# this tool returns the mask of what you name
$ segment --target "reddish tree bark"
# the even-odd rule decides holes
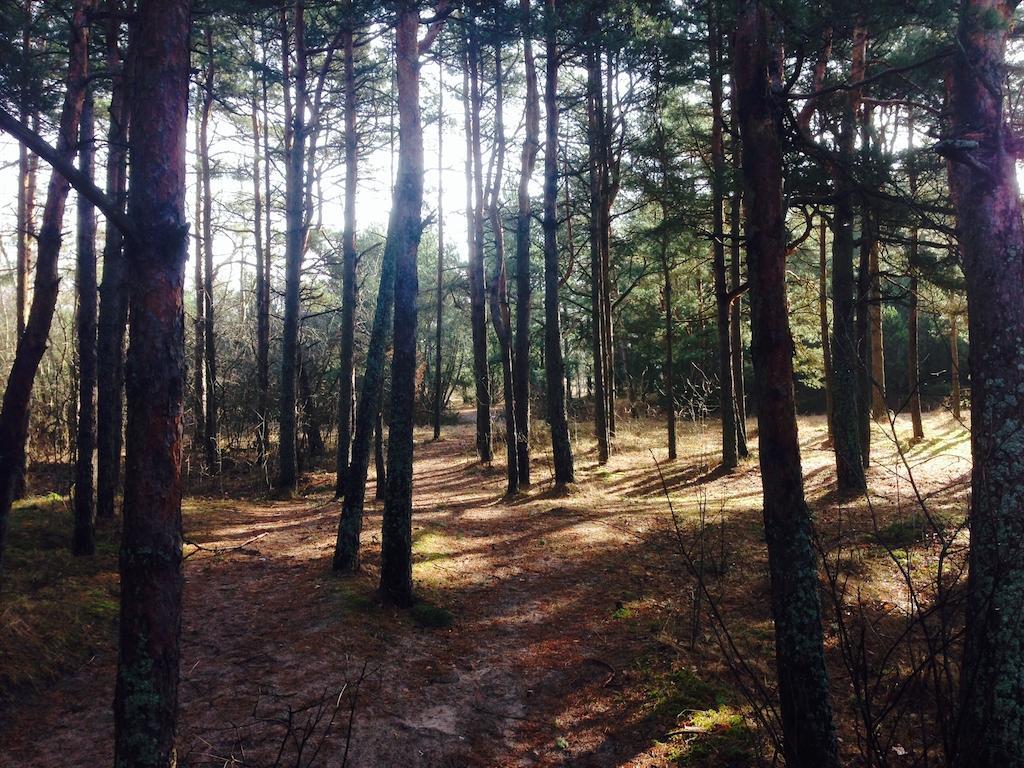
[[[561,277],[557,237],[558,231],[557,197],[558,191],[559,110],[557,101],[559,58],[556,35],[556,0],[546,0],[545,13],[545,142],[543,216],[544,246],[544,301],[545,323],[544,364],[547,401],[547,418],[550,425],[555,481],[559,486],[574,482],[574,463],[566,413],[566,377],[561,337],[559,288]]]
[[[124,345],[128,306],[126,284],[126,269],[123,252],[123,234],[108,218],[103,253],[103,277],[99,288],[97,406],[97,466],[96,515],[101,520],[114,518],[117,491],[119,486],[123,431]],[[107,6],[111,13],[106,30],[106,65],[112,76],[112,90],[109,110],[110,120],[107,137],[106,193],[123,212],[127,195],[128,115],[126,97],[128,80],[124,75],[121,51],[121,22],[117,15],[123,6],[121,0],[109,0]]]
[[[520,485],[530,486],[530,391],[531,375],[530,332],[532,291],[530,270],[531,230],[532,214],[529,187],[536,165],[539,150],[540,114],[536,67],[533,50],[529,0],[520,0],[519,4],[524,53],[524,70],[526,90],[525,113],[525,133],[517,194],[518,210],[516,237],[516,268],[515,272],[516,304],[515,350],[513,360],[515,411],[517,434],[517,464]]]
[[[349,0],[344,7],[348,16],[344,22],[347,26],[343,32],[344,101],[345,186],[344,222],[342,249],[343,271],[339,400],[338,407],[338,439],[336,461],[336,496],[341,496],[345,490],[352,442],[354,386],[354,336],[357,293],[357,267],[355,209],[358,180],[358,138],[356,120],[355,34],[355,21],[353,3]]]
[[[18,344],[0,410],[0,568],[5,550],[9,513],[22,479],[29,422],[29,409],[35,376],[46,347],[57,299],[59,283],[58,264],[65,207],[70,186],[67,180],[55,170],[51,175],[38,240],[32,304]],[[94,0],[76,0],[73,9],[69,42],[69,63],[66,78],[66,89],[60,118],[56,156],[69,165],[75,154],[86,86],[88,55],[88,15],[94,7]]]
[[[190,0],[139,0],[132,29],[132,72],[129,215],[136,231],[126,250],[130,279],[130,344],[127,363],[127,444],[121,565],[120,638],[115,702],[115,765],[168,767],[175,763],[174,742],[177,704],[182,585],[181,454],[185,359],[184,338],[184,277],[188,246],[188,226],[185,220],[185,162],[188,101]]]
[[[772,612],[775,625],[776,658],[785,762],[791,768],[835,768],[838,760],[823,645],[816,555],[812,541],[810,513],[805,501],[793,389],[793,342],[790,331],[786,283],[787,239],[783,190],[781,51],[773,48],[767,13],[760,2],[747,2],[738,17],[733,58],[743,150],[744,206],[753,342],[751,347],[759,412],[759,457],[764,498],[764,519],[769,561]]]
[[[94,459],[96,440],[97,322],[96,216],[94,204],[79,194],[77,217],[77,254],[76,277],[78,301],[76,313],[76,331],[78,351],[78,398],[75,472],[73,553],[77,555],[91,555],[95,550]],[[87,91],[83,106],[79,136],[79,170],[86,179],[93,180],[95,146],[92,93]]]
[[[1024,764],[1024,624],[1021,620],[1021,597],[1024,592],[1024,487],[1021,482],[1024,442],[1024,229],[1014,156],[1006,150],[1010,135],[1004,103],[1006,82],[1005,47],[1017,3],[1004,0],[965,0],[962,6],[953,68],[951,137],[946,141],[950,190],[957,214],[957,231],[967,288],[972,383],[971,398],[972,486],[970,510],[970,554],[965,641],[961,679],[962,704],[956,765],[960,768],[1018,768]]]
[[[395,247],[395,271],[391,409],[389,432],[386,490],[382,525],[380,589],[386,600],[401,606],[411,605],[414,600],[412,580],[412,492],[418,278],[417,255],[422,229],[421,211],[423,198],[423,140],[419,99],[420,53],[421,45],[418,40],[419,14],[415,0],[402,0],[398,4],[396,25],[396,57],[400,144],[394,203],[388,230],[388,248]],[[440,3],[437,11],[444,12]]]

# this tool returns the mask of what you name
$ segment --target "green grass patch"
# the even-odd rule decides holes
[[[414,534],[412,548],[414,563],[428,563],[449,559],[453,556],[447,549],[447,537],[443,534],[428,529],[424,529]]]
[[[748,719],[731,707],[725,706],[692,713],[681,735],[686,739],[673,749],[669,756],[677,765],[698,768],[745,768],[756,764],[757,736]]]
[[[326,594],[329,600],[335,604],[340,612],[347,614],[369,615],[377,612],[380,606],[373,592],[368,589],[366,585],[355,578],[346,575],[332,578],[326,582],[327,589]]]
[[[450,627],[454,622],[454,616],[448,609],[420,599],[410,610],[410,614],[417,625],[424,628],[436,629]]]
[[[712,709],[725,703],[725,692],[717,685],[704,681],[688,668],[680,668],[659,678],[649,691],[653,702],[652,717],[659,719],[671,718],[676,719],[688,712]]]
[[[114,647],[119,608],[118,525],[101,526],[97,532],[97,552],[94,556],[76,557],[69,552],[73,520],[71,510],[61,497],[52,495],[19,501],[11,512],[9,540],[0,590],[0,686],[1,696],[16,696],[20,690],[35,688],[54,680],[64,671],[85,663],[100,649]]]
[[[890,550],[907,549],[921,543],[934,534],[944,532],[948,526],[948,521],[943,518],[932,514],[931,520],[922,514],[917,513],[892,522],[879,528],[875,534],[875,541],[882,546]]]

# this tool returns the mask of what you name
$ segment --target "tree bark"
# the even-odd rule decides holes
[[[468,20],[467,62],[469,86],[469,101],[465,103],[467,147],[467,214],[469,237],[468,262],[476,410],[476,449],[481,462],[488,463],[493,460],[490,411],[491,401],[487,348],[484,247],[482,168],[480,119],[481,101],[479,81],[479,44],[475,11]]]
[[[439,54],[438,59],[438,179],[437,202],[438,235],[436,273],[435,312],[435,357],[434,364],[435,372],[433,406],[433,441],[439,440],[441,433],[441,421],[443,405],[442,350],[442,334],[444,283],[444,217],[443,208],[444,196],[443,155],[445,122],[444,117],[444,63]]]
[[[606,390],[607,361],[605,311],[603,279],[606,275],[603,262],[603,197],[602,192],[603,158],[603,144],[601,140],[602,121],[598,113],[598,102],[601,98],[602,79],[597,41],[599,26],[595,9],[590,9],[588,27],[591,39],[587,42],[587,116],[589,152],[590,215],[591,316],[594,393],[594,415],[599,464],[607,463],[610,450],[610,429],[608,421],[608,396]]]
[[[205,32],[206,55],[207,59],[204,74],[200,124],[200,142],[198,146],[200,159],[201,182],[203,190],[203,216],[202,221],[203,239],[204,299],[204,332],[206,376],[205,403],[205,456],[207,470],[213,474],[220,474],[220,457],[218,433],[218,406],[215,319],[213,280],[214,273],[213,260],[212,193],[209,130],[210,119],[214,100],[214,81],[216,70],[214,60],[212,29],[207,25]]]
[[[960,383],[959,342],[958,316],[955,312],[950,315],[950,324],[949,341],[951,365],[950,371],[952,412],[955,419],[959,421],[962,417],[961,410],[962,397]]]
[[[100,521],[114,518],[116,496],[120,481],[120,470],[123,434],[123,409],[125,334],[128,305],[125,261],[123,251],[124,234],[108,218],[103,253],[103,275],[99,290],[97,404],[97,463],[96,516]],[[106,64],[113,77],[107,143],[106,193],[122,212],[126,204],[127,186],[128,132],[128,111],[126,103],[128,85],[121,54],[121,20],[116,16],[123,6],[121,0],[111,0],[107,3],[111,13],[106,30]]]
[[[711,194],[712,200],[712,255],[717,315],[719,366],[720,408],[722,424],[722,467],[732,469],[738,466],[738,454],[736,416],[734,399],[731,342],[731,311],[726,269],[724,239],[725,165],[723,134],[723,90],[720,47],[720,31],[718,27],[717,14],[712,3],[709,20],[708,46],[712,116],[711,150],[712,162]]]
[[[501,356],[504,409],[506,429],[507,485],[506,495],[511,496],[518,492],[519,475],[518,466],[518,434],[514,396],[513,343],[510,312],[507,289],[507,268],[505,256],[503,227],[500,212],[500,194],[502,185],[506,144],[503,121],[503,68],[501,58],[501,47],[500,42],[495,45],[495,109],[494,113],[495,133],[495,157],[492,164],[493,176],[488,186],[488,212],[494,247],[494,271],[488,287],[490,314]]]
[[[185,218],[185,165],[189,67],[190,0],[138,0],[132,35],[133,67],[132,75],[129,215],[137,233],[126,249],[130,278],[130,343],[127,366],[127,448],[121,564],[120,636],[115,704],[115,765],[167,767],[175,764],[174,741],[177,704],[182,590],[181,453],[185,360],[184,337],[184,282],[189,230]]]
[[[556,0],[546,0],[545,49],[545,138],[543,216],[544,248],[544,308],[545,314],[544,343],[544,360],[547,419],[550,425],[555,481],[557,487],[574,482],[574,465],[566,412],[566,376],[561,338],[559,289],[561,276],[557,241],[558,227],[557,203],[558,191],[558,146],[559,115],[557,99],[559,58],[555,23],[557,19]]]
[[[834,378],[832,360],[832,351],[829,331],[827,281],[828,268],[827,259],[827,227],[825,218],[821,217],[819,225],[818,241],[819,251],[819,281],[818,302],[823,364],[823,376],[825,395],[825,410],[827,430],[827,442],[831,446],[834,440],[833,425],[833,392]]]
[[[358,182],[358,137],[356,121],[355,22],[353,3],[349,0],[344,7],[348,16],[345,22],[348,26],[343,32],[345,155],[346,176],[343,241],[342,245],[343,267],[339,401],[338,406],[338,438],[336,462],[336,496],[340,497],[345,492],[351,449],[355,384],[354,350],[355,344],[355,322],[357,295],[357,268],[355,208]]]
[[[745,458],[749,455],[747,439],[746,414],[746,394],[742,329],[742,298],[739,293],[742,285],[741,266],[741,208],[742,196],[740,140],[738,121],[735,114],[735,93],[730,89],[730,105],[731,115],[730,126],[731,162],[734,181],[730,202],[730,262],[731,290],[736,298],[732,301],[730,322],[733,388],[737,434],[737,450],[740,457]]]
[[[517,437],[519,484],[528,487],[531,483],[530,460],[530,405],[531,375],[530,332],[532,291],[530,254],[532,209],[529,192],[529,185],[535,171],[540,144],[540,113],[536,66],[534,58],[529,0],[520,0],[519,4],[524,53],[524,70],[526,90],[525,109],[525,134],[522,152],[518,194],[518,212],[516,236],[516,308],[515,351],[513,360]]]
[[[831,768],[839,765],[824,656],[818,588],[817,559],[812,541],[810,513],[805,501],[793,390],[793,347],[786,290],[786,237],[783,184],[781,51],[773,50],[767,14],[760,2],[747,2],[739,16],[735,38],[734,61],[742,142],[747,258],[751,299],[752,355],[759,408],[759,456],[764,496],[764,518],[769,560],[772,611],[775,625],[776,655],[785,763],[792,768]]]
[[[1024,454],[1020,428],[1024,422],[1024,312],[1024,231],[1014,157],[1006,151],[1009,132],[1004,106],[1006,78],[1005,49],[1016,3],[1003,0],[968,0],[962,5],[953,70],[951,136],[976,138],[977,147],[952,152],[948,170],[967,287],[972,383],[971,399],[972,485],[970,508],[970,549],[965,642],[962,668],[958,750],[954,763],[958,768],[1017,767],[1024,765],[1024,624],[1020,620],[1021,595],[1024,591],[1024,559],[1020,548],[1024,537],[1024,492],[1019,477]]]
[[[205,451],[207,422],[205,414],[206,406],[206,385],[207,367],[205,361],[206,346],[205,339],[206,322],[205,317],[206,295],[204,273],[203,238],[203,207],[202,163],[197,153],[195,167],[196,179],[194,203],[194,232],[193,236],[195,245],[193,281],[195,298],[193,327],[194,335],[193,364],[193,389],[194,443]],[[197,114],[195,122],[195,147],[201,146],[201,117]]]
[[[285,298],[280,391],[278,493],[289,496],[295,489],[298,478],[297,451],[297,399],[296,395],[301,271],[305,245],[305,226],[304,171],[307,128],[305,121],[307,68],[305,45],[305,0],[295,0],[293,16],[293,31],[295,55],[295,68],[292,78],[287,76],[289,45],[284,44],[283,57],[286,61],[286,83],[290,78],[294,91],[289,128],[286,133],[286,208]],[[283,25],[283,40],[287,43],[287,28]]]
[[[920,388],[919,331],[919,291],[918,276],[919,254],[919,235],[917,225],[911,227],[908,257],[909,287],[908,292],[908,381],[909,387],[908,404],[912,422],[913,440],[918,441],[924,438],[921,395]],[[916,159],[913,153],[915,126],[912,111],[908,117],[908,148],[910,155],[908,174],[909,188],[912,199],[916,199],[918,190],[918,177]]]
[[[251,102],[251,126],[253,145],[252,179],[253,183],[254,233],[256,262],[255,295],[256,302],[257,410],[257,439],[258,461],[261,465],[266,461],[268,446],[267,424],[269,405],[269,287],[267,278],[270,255],[270,241],[264,238],[264,203],[262,189],[261,154],[261,140],[262,134],[260,118],[261,86],[264,94],[266,89],[266,54],[261,40],[259,47],[262,51],[262,68],[258,76],[254,74]],[[257,44],[255,28],[253,34],[253,59],[256,60]],[[269,156],[265,156],[265,162],[269,167]]]
[[[423,140],[419,99],[419,46],[418,39],[419,13],[415,0],[400,0],[397,11],[396,54],[400,142],[394,208],[388,230],[388,245],[395,248],[395,300],[391,389],[391,418],[389,430],[386,494],[382,521],[380,591],[387,601],[400,606],[410,606],[414,600],[412,580],[412,499],[418,279],[417,254],[422,229],[421,212],[423,196]]]
[[[855,322],[854,281],[853,257],[854,251],[853,223],[854,215],[852,182],[849,176],[854,157],[855,119],[860,96],[854,88],[843,103],[838,152],[841,163],[832,169],[836,193],[833,217],[833,277],[832,286],[833,308],[832,346],[833,358],[833,410],[832,419],[838,488],[843,493],[864,491],[866,483],[862,460],[857,385],[860,369]],[[855,58],[863,59],[864,33],[859,27],[855,34]],[[854,65],[850,79],[856,83],[863,71]]]
[[[21,484],[25,465],[29,410],[35,376],[46,347],[57,299],[59,282],[58,261],[62,238],[62,226],[69,185],[65,178],[54,170],[50,178],[37,247],[37,255],[32,302],[23,332],[20,336],[0,410],[0,569],[5,548],[9,514],[16,493]],[[92,0],[76,0],[71,21],[66,89],[61,112],[56,153],[61,160],[70,163],[75,154],[87,80],[88,50],[88,16],[94,5]]]
[[[94,458],[96,442],[97,321],[96,217],[94,205],[83,196],[79,195],[77,217],[77,254],[76,277],[78,300],[75,322],[78,348],[78,395],[74,507],[75,523],[71,549],[75,555],[92,555],[95,551]],[[82,111],[79,138],[79,170],[90,182],[94,176],[95,143],[92,92],[87,88]]]

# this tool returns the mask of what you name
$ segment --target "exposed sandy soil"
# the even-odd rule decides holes
[[[471,424],[450,427],[437,444],[417,433],[415,489],[415,577],[421,597],[452,614],[451,627],[424,628],[410,614],[382,606],[375,598],[380,505],[371,501],[364,529],[364,573],[344,580],[329,573],[339,505],[330,501],[331,475],[311,473],[302,498],[287,502],[192,496],[185,503],[186,536],[206,549],[187,548],[178,753],[181,765],[275,765],[290,707],[294,728],[280,765],[340,766],[350,717],[349,766],[659,766],[668,764],[669,747],[661,743],[677,719],[656,710],[658,680],[682,666],[727,689],[730,679],[705,624],[690,649],[693,582],[680,562],[667,502],[650,448],[663,461],[662,433],[655,423],[623,424],[610,465],[598,467],[585,441],[578,462],[579,487],[565,497],[552,497],[549,457],[539,454],[530,491],[505,501],[503,467],[481,468],[473,455]],[[771,642],[756,460],[725,476],[709,466],[716,438],[712,424],[705,431],[689,428],[679,462],[662,466],[674,505],[688,532],[702,508],[716,529],[708,540],[725,562],[716,584],[739,641],[758,654],[770,675]],[[0,763],[4,768],[111,765],[115,649],[112,644],[82,667],[11,707],[0,724]],[[969,462],[964,429],[941,413],[928,418],[929,439],[907,454],[921,493],[951,507],[961,504]],[[834,466],[818,419],[801,422],[808,495],[828,526],[838,506],[829,491]],[[905,468],[880,433],[871,478],[878,516],[904,515],[912,493]],[[854,530],[869,531],[873,526],[863,499],[842,505]],[[312,731],[297,760],[304,730]],[[884,576],[875,585],[883,596]]]

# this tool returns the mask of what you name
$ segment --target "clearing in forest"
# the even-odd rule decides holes
[[[187,540],[178,751],[182,766],[449,766],[576,765],[580,766],[749,765],[761,747],[717,642],[706,604],[694,611],[695,584],[678,547],[701,553],[705,578],[730,631],[753,665],[771,679],[772,638],[756,458],[729,475],[716,471],[716,425],[688,426],[680,460],[662,464],[661,426],[641,420],[620,425],[612,460],[600,468],[588,439],[578,437],[579,484],[566,495],[552,495],[549,457],[538,453],[534,488],[512,500],[504,499],[504,467],[482,468],[475,460],[471,424],[450,427],[438,443],[416,432],[414,578],[422,602],[409,613],[385,607],[375,597],[379,548],[380,503],[368,503],[363,574],[342,579],[329,572],[338,515],[330,472],[310,473],[301,498],[287,502],[228,497],[230,479],[215,496],[207,485],[183,505]],[[22,503],[13,518],[9,572],[0,624],[0,685],[12,692],[0,704],[0,765],[45,767],[111,764],[113,743],[112,703],[116,656],[116,545],[109,530],[101,536],[100,554],[90,565],[64,554],[69,514],[56,496]],[[859,560],[858,577],[871,600],[898,602],[901,598],[889,552],[928,546],[915,527],[917,493],[952,526],[964,515],[969,449],[966,429],[942,412],[926,418],[926,441],[897,450],[889,428],[876,427],[871,499],[837,501],[829,489],[835,471],[821,418],[800,420],[804,473],[820,531],[833,531],[838,519]],[[662,481],[677,514],[682,542],[677,538]],[[905,441],[910,425],[898,422],[895,431]]]

